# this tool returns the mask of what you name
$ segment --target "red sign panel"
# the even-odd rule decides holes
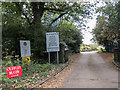
[[[8,67],[6,68],[7,74],[7,78],[12,78],[20,76],[22,76],[22,67],[20,66],[11,66],[13,67]]]

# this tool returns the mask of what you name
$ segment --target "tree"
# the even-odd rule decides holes
[[[96,39],[100,45],[101,44],[104,45],[107,52],[112,52],[113,50],[113,42],[112,38],[113,34],[112,36],[113,32],[112,34],[108,27],[108,25],[107,18],[104,16],[98,16],[97,20],[97,24],[94,30],[93,31],[94,34]]]
[[[18,15],[22,18],[26,19],[26,22],[31,25],[31,24],[35,24],[43,22],[46,22],[43,20],[45,16],[45,20],[46,19],[48,14],[52,16],[55,16],[56,14],[56,17],[52,19],[50,23],[48,24],[51,25],[60,18],[64,16],[65,16],[65,19],[69,20],[69,18],[73,18],[75,20],[79,20],[79,15],[85,17],[89,15],[90,13],[90,4],[83,4],[75,2],[74,3],[60,2],[54,2],[56,3],[52,2],[49,3],[45,2],[29,2],[31,3],[23,2],[25,3],[18,2],[12,3],[4,2],[3,5],[4,10],[11,15],[11,14],[14,15]]]
[[[81,30],[80,30],[73,24],[66,22],[65,21],[62,25],[58,26],[58,29],[61,34],[60,33],[61,40],[59,41],[64,42],[68,45],[69,49],[70,49],[74,52],[75,52],[79,53],[80,51],[80,45],[82,42],[83,36],[82,38]]]
[[[106,46],[106,50],[109,51],[111,47],[112,49],[113,47],[114,41],[117,40],[118,44],[118,46],[119,46],[120,46],[120,42],[119,38],[120,40],[120,1],[116,2],[118,3],[106,3],[106,6],[102,7],[97,10],[98,12],[102,13],[102,16],[99,16],[98,20],[96,21],[99,22],[93,31],[93,34],[94,32],[96,38],[99,43],[104,45]],[[120,47],[118,48],[118,52],[120,52]],[[118,55],[118,57],[120,57],[120,53],[117,53]],[[120,60],[120,58],[117,59]],[[100,19],[101,18],[103,19]],[[105,18],[107,19],[104,19]]]
[[[19,51],[19,40],[23,39],[24,40],[28,39],[29,40],[31,41],[31,49],[33,53],[32,55],[35,57],[40,57],[38,58],[46,57],[46,54],[44,53],[46,44],[45,43],[45,33],[51,28],[55,27],[56,23],[54,22],[59,22],[59,24],[61,19],[62,19],[68,22],[73,22],[81,20],[79,19],[79,15],[80,16],[84,18],[89,17],[90,13],[90,8],[88,7],[91,7],[90,4],[85,4],[79,3],[73,2],[75,3],[59,2],[20,2],[3,2],[2,5],[2,11],[3,23],[2,21],[3,27],[3,46],[6,46],[3,48],[3,52],[4,50],[8,50],[7,48],[12,48],[11,49],[9,49],[9,55],[13,50],[14,52],[15,50],[16,54],[20,54]],[[75,39],[77,38],[73,38]],[[76,40],[72,40],[74,41]],[[79,37],[79,34],[78,35]]]

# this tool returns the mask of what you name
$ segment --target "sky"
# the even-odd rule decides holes
[[[93,30],[96,25],[96,17],[98,16],[94,16],[93,19],[88,20],[87,26],[91,27],[89,28],[85,31],[86,30],[82,30],[83,38],[85,39],[82,40],[84,44],[93,44],[93,42],[91,40],[93,37],[92,33],[89,32],[92,32],[92,28]]]
[[[86,30],[82,30],[83,38],[85,39],[82,40],[84,44],[93,44],[95,43],[90,40],[93,38],[92,32],[91,34],[90,31],[91,33],[93,28],[94,29],[96,25],[96,19],[98,14],[93,14],[93,19],[86,20],[89,22],[85,24],[90,27],[91,28],[89,28],[85,31]],[[105,3],[101,2],[100,1],[97,5],[97,7],[100,7],[105,5]]]

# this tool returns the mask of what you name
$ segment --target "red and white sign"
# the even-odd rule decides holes
[[[20,66],[14,66],[10,67],[6,67],[7,74],[7,78],[12,78],[22,76],[22,67]]]

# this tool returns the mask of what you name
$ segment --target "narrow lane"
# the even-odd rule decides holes
[[[118,88],[118,71],[112,68],[107,64],[109,63],[106,63],[100,55],[95,52],[83,52],[81,57],[79,59],[76,65],[75,66],[74,70],[73,70],[63,85],[63,88]]]

